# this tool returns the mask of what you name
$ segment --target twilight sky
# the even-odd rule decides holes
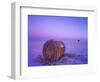
[[[28,34],[29,38],[87,38],[88,30],[88,18],[86,17],[77,17],[61,16],[49,16],[33,15],[28,15]]]

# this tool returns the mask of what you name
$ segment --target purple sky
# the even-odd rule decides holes
[[[87,38],[88,24],[88,18],[86,17],[75,17],[59,16],[43,16],[39,15],[41,16],[37,15],[28,15],[28,34],[29,38],[49,38],[47,37],[52,38]]]

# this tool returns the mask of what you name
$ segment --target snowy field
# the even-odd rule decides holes
[[[62,59],[56,62],[55,61],[53,65],[69,65],[84,64],[88,64],[88,51],[87,53],[88,49],[88,46],[87,39],[80,39],[80,41],[77,40],[79,39],[69,39],[63,40],[63,39],[59,41],[63,41],[65,45],[66,48],[65,55]],[[44,60],[42,52],[43,46],[43,44],[47,41],[45,40],[37,40],[33,42],[32,40],[29,40],[28,45],[28,66],[45,66],[49,65],[45,63]]]

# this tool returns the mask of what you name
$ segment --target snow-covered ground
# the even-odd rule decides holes
[[[56,62],[53,62],[52,65],[68,65],[83,64],[87,64],[88,62],[88,53],[87,55],[88,51],[88,47],[87,44],[88,46],[87,39],[81,39],[79,43],[77,40],[78,39],[68,39],[66,40],[62,40],[65,44],[66,48],[65,55],[63,58]],[[29,47],[28,54],[28,66],[46,66],[49,64],[46,64],[46,62],[44,60],[42,52],[43,45],[45,41],[40,41],[32,42],[34,41],[29,41],[28,45],[29,43],[28,49]]]

